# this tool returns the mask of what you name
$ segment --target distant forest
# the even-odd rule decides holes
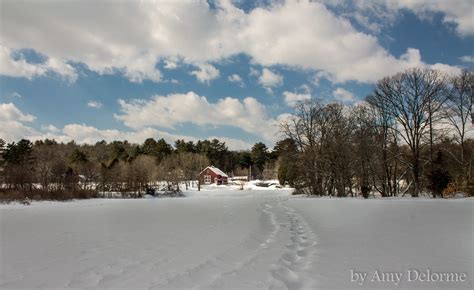
[[[35,191],[35,184],[40,184],[41,190],[50,191],[85,191],[88,195],[92,191],[104,191],[125,192],[140,196],[157,181],[164,181],[169,185],[169,189],[177,190],[183,182],[187,187],[190,181],[196,181],[201,170],[210,165],[216,166],[232,175],[245,175],[252,174],[252,178],[276,178],[274,171],[274,164],[280,154],[274,150],[270,152],[264,143],[257,143],[248,151],[230,151],[225,143],[216,139],[210,140],[200,140],[196,142],[181,140],[176,140],[172,146],[163,139],[156,140],[148,137],[143,144],[132,144],[127,141],[99,142],[93,145],[87,144],[77,144],[73,141],[66,143],[60,143],[49,139],[32,142],[27,139],[5,145],[0,139],[0,145],[4,144],[3,157],[4,162],[3,183],[9,189]]]
[[[375,85],[373,93],[366,97],[365,102],[349,105],[314,100],[298,103],[292,116],[281,124],[280,130],[284,138],[276,143],[272,150],[259,141],[249,151],[230,151],[225,143],[217,139],[193,141],[178,140],[173,144],[151,138],[147,139],[141,144],[133,144],[126,141],[100,142],[93,144],[60,143],[48,139],[35,141],[23,140],[7,144],[0,138],[0,175],[2,199],[17,199],[27,197],[37,199],[60,199],[96,197],[98,192],[121,192],[128,196],[139,197],[151,188],[164,182],[168,189],[177,190],[197,179],[200,171],[208,165],[214,165],[230,175],[245,176],[256,179],[278,179],[281,183],[295,188],[297,193],[320,196],[371,196],[391,197],[407,195],[417,197],[425,192],[434,197],[446,197],[461,191],[473,195],[474,140],[468,137],[473,128],[471,116],[474,86],[473,72],[465,70],[452,78],[436,70],[425,69],[412,69],[383,79]]]

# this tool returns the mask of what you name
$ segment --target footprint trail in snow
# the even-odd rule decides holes
[[[272,276],[280,283],[276,283],[269,288],[276,289],[312,289],[314,281],[308,271],[312,265],[312,260],[315,253],[315,248],[317,244],[315,235],[311,230],[301,215],[299,215],[291,208],[283,205],[288,221],[289,226],[288,231],[290,243],[286,245],[286,249],[279,259],[277,263],[272,266]]]

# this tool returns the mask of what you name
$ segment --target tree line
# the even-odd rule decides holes
[[[256,143],[249,151],[230,151],[226,144],[216,139],[194,141],[176,140],[173,146],[162,139],[147,138],[142,144],[134,144],[127,141],[114,141],[109,143],[102,141],[92,144],[60,143],[49,139],[32,142],[25,139],[7,144],[0,138],[0,165],[3,169],[0,173],[0,182],[4,190],[15,190],[18,194],[41,198],[45,196],[55,199],[78,197],[96,197],[98,192],[119,192],[122,196],[139,197],[151,190],[158,189],[176,192],[181,190],[180,186],[188,187],[192,181],[197,181],[199,173],[207,166],[213,165],[232,175],[243,175],[249,178],[276,178],[275,164],[278,157],[274,151],[270,151],[264,143]]]
[[[282,124],[281,128],[287,139],[285,145],[287,157],[281,156],[285,161],[279,172],[292,175],[283,178],[302,192],[313,195],[348,196],[361,195],[368,197],[370,193],[377,193],[384,197],[410,194],[416,198],[423,192],[428,192],[437,197],[460,190],[473,193],[472,179],[474,154],[474,140],[468,137],[468,132],[472,130],[471,118],[474,82],[472,72],[466,70],[451,78],[437,70],[427,69],[412,69],[381,79],[375,86],[373,93],[366,97],[365,102],[352,106],[347,106],[337,103],[325,103],[314,100],[298,104],[294,116]]]

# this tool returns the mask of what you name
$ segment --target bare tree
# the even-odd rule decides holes
[[[159,175],[161,180],[166,181],[167,185],[167,190],[170,192],[180,192],[180,183],[185,179],[181,165],[176,154],[172,154],[174,155],[169,155],[162,159],[159,165]]]
[[[278,168],[277,164],[277,160],[268,160],[265,164],[263,169],[262,174],[264,180],[270,180],[277,179],[278,175],[278,171],[277,168]]]
[[[342,104],[334,103],[325,106],[323,110],[324,122],[321,123],[325,128],[327,138],[321,140],[324,154],[320,154],[323,161],[323,166],[329,174],[325,178],[327,182],[327,190],[330,195],[336,194],[339,197],[347,196],[346,188],[353,196],[352,187],[353,166],[352,141],[351,139],[354,128],[354,124],[353,119],[349,111]]]
[[[0,137],[0,187],[1,189],[4,185],[4,162],[5,164],[3,155],[4,154],[6,142],[2,139]]]
[[[130,175],[131,187],[134,193],[134,195],[138,197],[143,195],[144,191],[148,188],[151,182],[156,179],[158,170],[157,169],[156,159],[154,157],[147,155],[140,155],[133,159],[130,163],[129,173]]]
[[[399,147],[397,143],[396,129],[396,119],[389,112],[389,105],[385,99],[368,96],[367,100],[370,105],[370,114],[373,119],[374,141],[372,149],[374,151],[377,162],[377,166],[374,170],[373,179],[374,188],[383,196],[394,196],[398,194],[398,186],[399,180],[398,171],[399,167],[398,162],[400,158]]]
[[[445,119],[450,126],[450,127],[454,129],[455,139],[460,145],[459,158],[456,158],[461,167],[461,172],[466,174],[461,178],[471,179],[470,172],[467,168],[466,151],[466,134],[473,129],[469,125],[469,119],[471,118],[473,97],[474,97],[474,77],[473,73],[467,70],[463,70],[460,74],[450,79],[450,90],[449,97],[446,103],[445,110]]]
[[[330,195],[347,196],[346,189],[352,190],[352,170],[350,165],[352,124],[349,113],[343,105],[334,103],[325,105],[317,101],[307,101],[299,104],[296,108],[296,112],[293,118],[281,124],[281,128],[283,133],[296,144],[299,153],[298,161],[300,169],[299,179],[295,182],[295,186],[302,191],[308,194],[315,195]]]
[[[373,147],[374,143],[376,143],[376,131],[375,118],[373,115],[370,107],[363,105],[359,105],[354,107],[352,111],[354,123],[353,141],[354,145],[354,155],[353,159],[355,170],[354,174],[357,180],[357,184],[360,189],[362,195],[367,198],[372,188],[372,183],[374,182],[375,168],[376,152]]]
[[[409,163],[413,177],[413,187],[412,196],[418,197],[421,190],[421,150],[423,146],[422,139],[425,135],[431,132],[434,111],[437,111],[440,105],[438,103],[445,89],[444,77],[437,71],[429,69],[419,69],[415,68],[383,79],[377,83],[373,96],[369,97],[367,102],[377,105],[384,104],[387,108],[387,113],[391,115],[397,122],[393,129],[396,131],[398,136],[409,146],[412,155]],[[438,107],[434,106],[436,103]]]
[[[327,132],[324,118],[323,105],[317,101],[308,101],[298,104],[295,108],[295,113],[293,117],[281,124],[281,130],[283,134],[294,142],[300,154],[298,162],[301,169],[299,179],[295,183],[296,188],[308,194],[315,195],[320,195],[324,194],[323,187],[323,173],[321,169],[321,158],[323,150],[321,141],[326,137]]]
[[[53,172],[55,160],[55,156],[57,155],[57,150],[56,146],[52,145],[41,145],[34,147],[33,154],[35,162],[34,166],[35,170],[36,179],[44,190],[48,191],[51,183],[53,182]]]

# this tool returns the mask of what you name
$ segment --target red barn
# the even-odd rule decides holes
[[[204,184],[212,184],[214,183],[218,185],[227,184],[228,182],[228,176],[222,171],[216,167],[212,166],[208,166],[200,173],[199,177],[200,181]]]

